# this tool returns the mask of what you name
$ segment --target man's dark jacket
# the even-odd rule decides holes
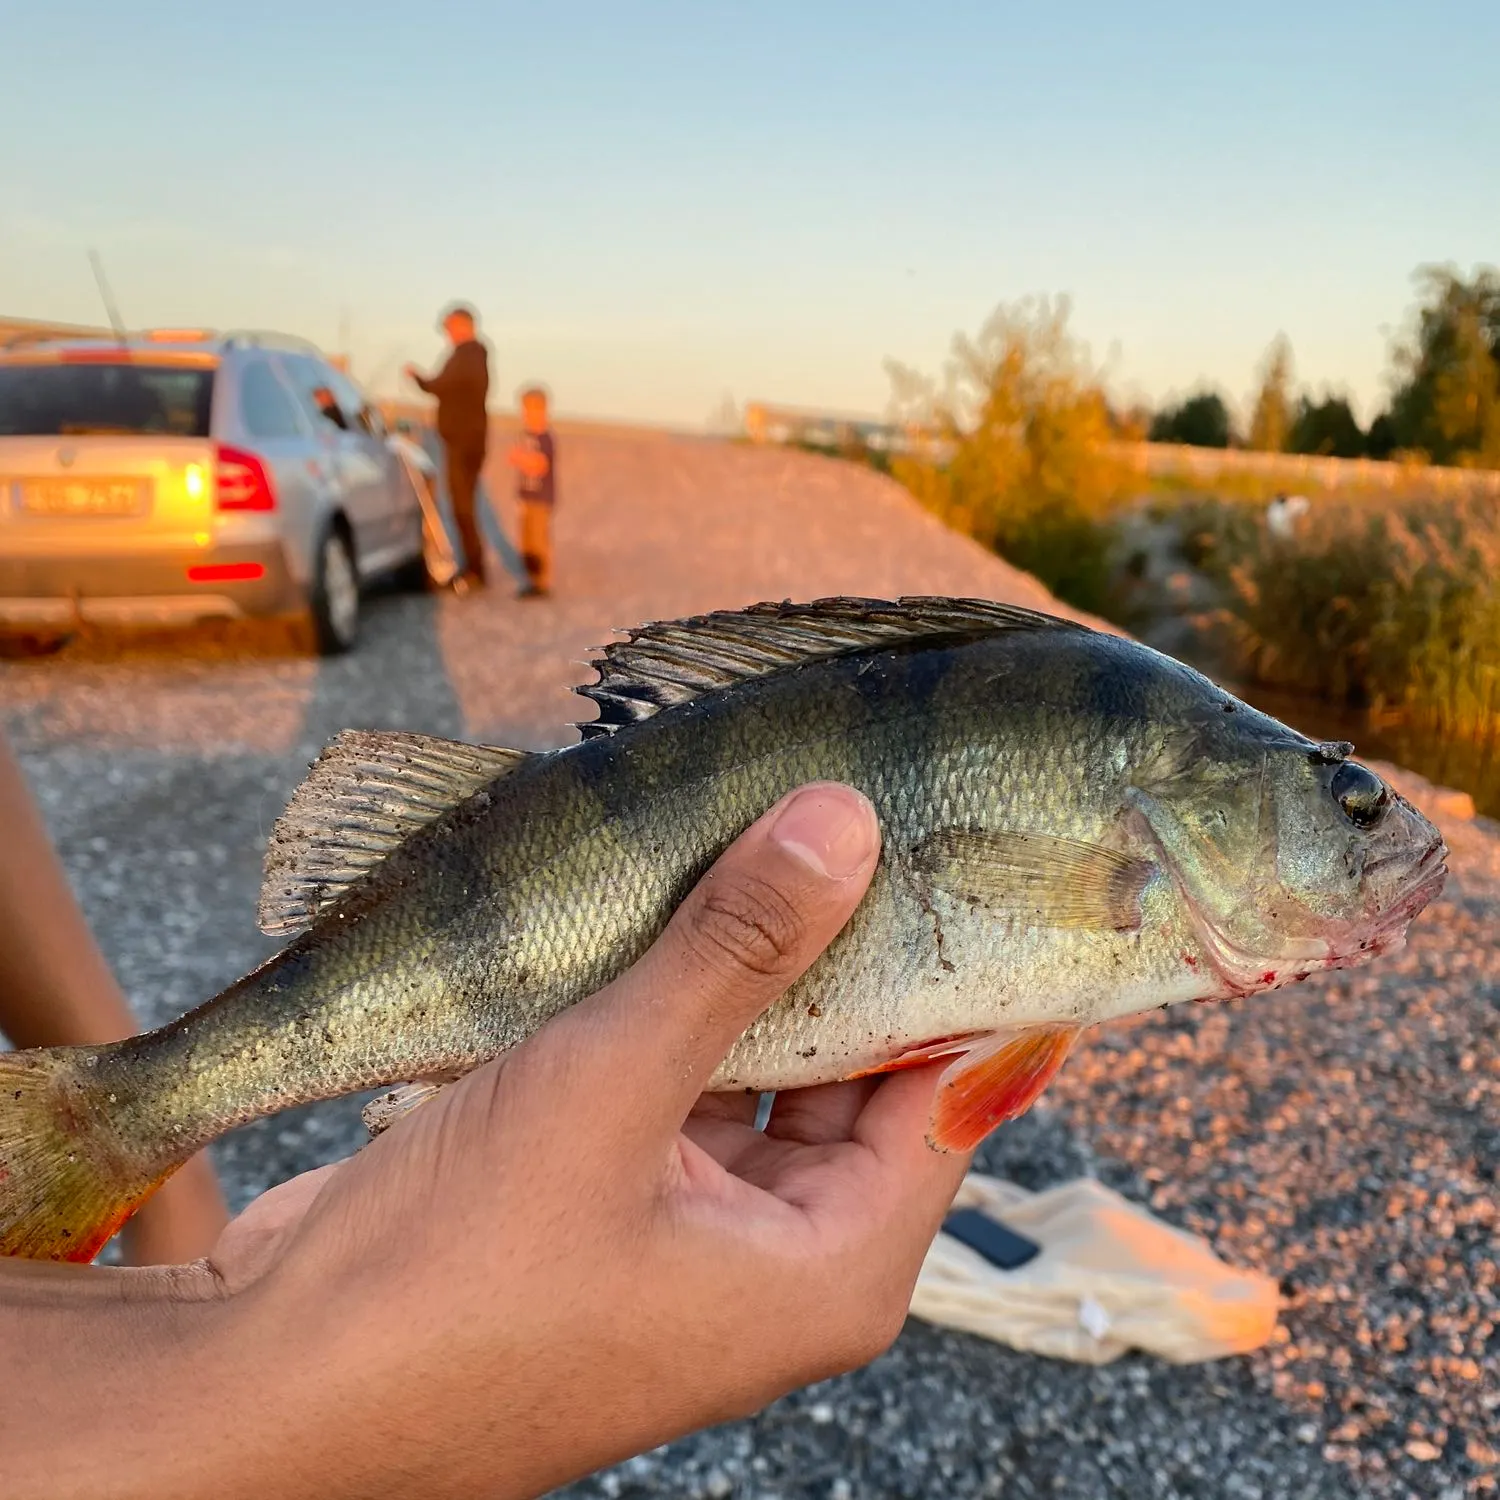
[[[455,346],[443,368],[433,377],[417,377],[417,384],[438,400],[437,425],[439,435],[450,448],[483,453],[487,436],[486,402],[489,382],[487,354],[483,345],[476,340],[468,340]]]

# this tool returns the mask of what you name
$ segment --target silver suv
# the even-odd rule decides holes
[[[310,345],[276,335],[162,330],[123,338],[49,342],[0,352],[0,625],[45,631],[77,622],[189,622],[212,617],[298,616],[325,655],[349,650],[358,634],[361,584],[391,572],[422,581],[422,512],[407,469],[389,442],[382,418],[351,379]]]

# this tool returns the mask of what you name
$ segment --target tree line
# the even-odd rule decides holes
[[[1500,269],[1480,266],[1467,279],[1451,266],[1423,268],[1417,272],[1418,301],[1408,334],[1394,347],[1390,401],[1365,429],[1355,416],[1346,395],[1325,391],[1319,398],[1295,388],[1292,348],[1285,335],[1277,335],[1265,357],[1247,432],[1237,433],[1228,402],[1214,389],[1197,390],[1181,402],[1132,423],[1152,440],[1215,448],[1242,446],[1252,449],[1349,458],[1407,458],[1444,465],[1500,467]]]

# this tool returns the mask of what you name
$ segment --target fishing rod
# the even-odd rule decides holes
[[[101,258],[96,250],[90,249],[88,254],[100,294],[105,306],[110,323],[118,343],[122,345],[126,342],[126,331],[113,297],[103,269]]]

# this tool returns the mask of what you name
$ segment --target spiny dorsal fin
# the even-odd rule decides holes
[[[527,752],[473,745],[417,734],[350,730],[339,733],[318,758],[273,829],[266,852],[258,916],[260,928],[269,935],[291,935],[308,927],[318,914],[419,828],[433,821],[527,759]]]
[[[599,718],[577,725],[584,738],[608,733],[714,690],[810,662],[930,638],[969,637],[1014,630],[1087,630],[1080,624],[1015,606],[985,600],[913,596],[894,601],[849,597],[824,598],[804,604],[762,602],[749,608],[645,625],[627,633],[627,640],[611,644],[591,664],[599,674],[598,681],[575,689],[599,705]]]

